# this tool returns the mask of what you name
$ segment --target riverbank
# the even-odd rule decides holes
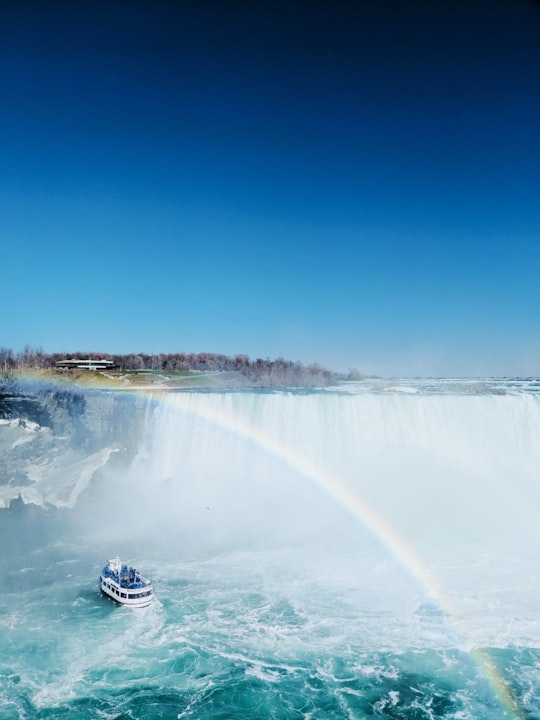
[[[138,371],[109,371],[78,369],[65,370],[24,368],[20,370],[15,370],[4,377],[4,384],[21,380],[71,385],[87,388],[123,390],[200,388],[201,389],[229,385],[240,385],[240,379],[233,373],[205,372],[204,371],[166,372],[144,370]]]

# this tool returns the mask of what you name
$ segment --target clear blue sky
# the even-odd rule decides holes
[[[20,351],[26,343],[52,351],[161,352],[214,352],[318,362],[338,371],[353,367],[372,373],[413,375],[540,374],[540,4],[531,0],[320,1],[274,0],[37,2],[4,0],[0,4],[0,254],[1,279],[0,344]]]

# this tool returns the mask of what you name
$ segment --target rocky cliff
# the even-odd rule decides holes
[[[20,382],[7,384],[0,388],[0,507],[8,508],[14,500],[44,506],[71,506],[96,473],[101,472],[112,460],[116,463],[129,460],[138,445],[144,419],[145,398],[116,393]]]

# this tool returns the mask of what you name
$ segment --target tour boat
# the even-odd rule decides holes
[[[138,570],[121,562],[120,558],[117,556],[104,567],[100,576],[100,583],[101,591],[117,603],[126,606],[140,608],[150,605],[153,599],[153,589],[151,581],[141,575]]]

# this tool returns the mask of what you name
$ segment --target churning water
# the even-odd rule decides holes
[[[14,496],[22,498],[0,511],[0,718],[218,719],[439,718],[459,720],[540,717],[539,525],[537,519],[540,496],[540,396],[536,382],[408,382],[357,384],[316,391],[164,393],[112,402],[110,395],[95,394],[69,411],[78,432],[65,443],[53,417],[20,421],[11,413],[0,427],[4,505]],[[157,600],[145,610],[121,609],[98,593],[99,570],[115,553],[153,579]]]

